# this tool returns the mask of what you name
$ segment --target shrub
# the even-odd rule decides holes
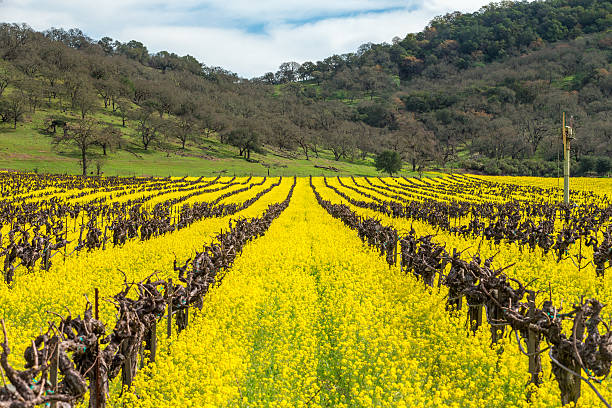
[[[612,162],[609,158],[605,157],[599,157],[596,159],[595,166],[595,171],[596,171],[598,175],[603,176],[608,174],[612,168]]]

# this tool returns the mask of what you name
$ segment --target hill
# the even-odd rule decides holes
[[[560,115],[564,110],[573,116],[578,138],[572,148],[578,174],[607,174],[612,166],[612,132],[609,125],[612,112],[612,3],[600,1],[541,1],[492,4],[472,14],[454,13],[436,18],[422,32],[394,39],[391,44],[365,44],[354,53],[332,56],[320,62],[283,63],[277,72],[247,80],[219,67],[209,67],[192,58],[164,51],[152,55],[140,41],[121,43],[108,38],[93,40],[79,30],[51,29],[39,34],[26,26],[0,25],[0,112],[2,133],[0,167],[79,172],[78,157],[85,157],[89,173],[100,167],[109,174],[189,174],[192,170],[206,174],[224,170],[230,174],[267,174],[320,174],[322,167],[336,167],[340,174],[374,174],[372,155],[384,149],[400,151],[410,170],[466,168],[490,174],[557,175],[558,168]],[[74,142],[61,139],[79,133],[77,121],[95,121],[98,139],[88,145],[84,156]]]

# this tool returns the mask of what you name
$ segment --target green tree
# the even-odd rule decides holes
[[[577,172],[578,175],[584,175],[591,171],[595,169],[596,160],[594,157],[590,156],[584,156],[582,157],[581,157],[578,165]]]
[[[239,149],[239,155],[245,157],[248,161],[250,158],[251,151],[260,152],[261,150],[260,141],[257,133],[253,130],[247,127],[243,127],[232,130],[227,136],[227,142],[232,145]]]
[[[612,168],[612,163],[610,159],[606,157],[598,157],[595,164],[595,169],[600,176],[605,176]]]
[[[383,171],[387,173],[391,176],[396,173],[400,171],[402,167],[402,161],[399,152],[386,150],[378,154],[375,159],[375,166],[378,171]]]

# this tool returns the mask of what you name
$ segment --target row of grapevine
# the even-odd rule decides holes
[[[510,278],[504,272],[505,268],[495,269],[491,267],[492,258],[483,262],[477,253],[469,262],[461,258],[461,252],[454,249],[450,253],[443,247],[431,241],[431,236],[416,236],[413,230],[408,235],[400,238],[401,254],[401,269],[407,273],[411,272],[430,287],[434,287],[437,277],[438,285],[448,286],[447,308],[451,313],[462,309],[462,298],[466,300],[471,328],[475,332],[483,323],[482,307],[486,309],[486,317],[491,328],[491,342],[496,343],[507,327],[514,331],[522,351],[521,341],[527,345],[525,354],[529,359],[529,369],[532,382],[537,385],[541,382],[541,366],[540,355],[547,350],[553,365],[553,372],[561,390],[562,405],[578,401],[581,390],[580,383],[584,381],[595,390],[605,404],[609,406],[592,383],[600,382],[599,377],[608,377],[612,363],[612,332],[600,333],[600,327],[605,326],[600,314],[604,305],[596,299],[586,299],[575,305],[566,313],[562,307],[556,307],[549,301],[544,302],[542,308],[536,307],[536,291],[527,289],[525,284]],[[378,248],[386,257],[388,263],[393,264],[399,232],[371,218],[361,218],[343,204],[333,204],[320,196],[311,180],[311,187],[319,203],[333,216],[340,219],[350,228],[356,230],[363,241]],[[568,334],[562,331],[563,320],[570,320],[572,331]],[[587,379],[579,375],[581,369],[587,374]],[[543,340],[549,345],[544,349],[540,346]]]
[[[26,408],[48,403],[71,402],[83,397],[88,389],[90,397],[90,406],[98,408],[105,407],[110,382],[122,372],[123,384],[129,386],[135,370],[142,343],[146,340],[148,350],[154,361],[156,336],[156,321],[166,316],[169,328],[174,314],[180,331],[187,327],[188,308],[202,304],[204,296],[212,286],[219,284],[222,279],[221,271],[229,268],[246,243],[264,234],[271,224],[289,205],[295,184],[295,180],[285,200],[269,206],[262,216],[248,220],[242,219],[230,224],[228,230],[216,236],[216,242],[208,245],[191,260],[180,267],[175,263],[174,267],[179,273],[179,282],[152,280],[152,276],[138,283],[124,282],[124,289],[112,297],[119,316],[110,334],[106,334],[104,323],[98,320],[98,300],[96,291],[95,314],[91,303],[87,303],[83,319],[70,315],[63,317],[58,325],[51,324],[47,332],[35,338],[25,352],[25,370],[14,369],[8,362],[10,351],[7,333],[2,319],[4,338],[0,362],[10,384],[0,389],[0,407],[20,406]],[[137,289],[138,298],[129,298],[128,294],[134,285]],[[63,380],[58,382],[58,371]]]

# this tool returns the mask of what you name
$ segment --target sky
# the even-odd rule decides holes
[[[208,66],[220,66],[248,79],[271,71],[275,72],[282,62],[318,61],[332,55],[356,51],[360,44],[390,42],[396,36],[402,38],[407,34],[421,31],[433,17],[454,11],[473,12],[491,1],[481,0],[285,0],[98,0],[0,0],[0,22],[25,23],[38,31],[52,28],[79,28],[95,40],[107,36],[122,42],[133,40],[141,41],[152,53],[164,50],[181,55],[192,55]]]

